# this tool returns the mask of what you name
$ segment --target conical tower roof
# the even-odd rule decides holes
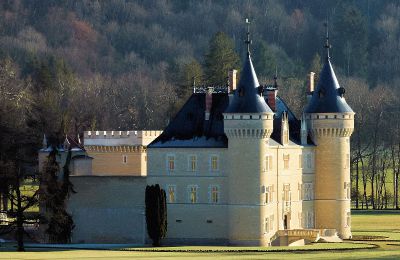
[[[264,100],[261,95],[258,87],[260,86],[257,76],[252,63],[251,57],[248,51],[242,70],[240,80],[238,86],[230,103],[228,107],[225,112],[228,113],[261,113],[268,112],[272,113],[272,111],[269,107]]]
[[[317,86],[314,92],[305,113],[338,113],[353,112],[349,105],[345,102],[344,94],[345,90],[339,84],[334,71],[331,64],[329,56],[327,56],[324,66],[320,74],[320,78]]]

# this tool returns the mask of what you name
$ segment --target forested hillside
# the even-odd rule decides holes
[[[396,0],[355,0],[351,1],[313,0],[256,0],[252,1],[170,0],[74,0],[2,0],[0,5],[0,140],[3,153],[12,146],[9,142],[29,133],[31,142],[39,145],[44,132],[55,140],[66,134],[75,136],[85,130],[162,129],[189,95],[193,79],[199,84],[225,84],[225,73],[217,68],[238,67],[245,51],[245,18],[251,18],[251,27],[253,60],[261,83],[269,83],[277,70],[280,93],[299,116],[305,101],[304,95],[307,72],[320,70],[324,53],[325,22],[328,17],[332,45],[331,56],[341,85],[346,88],[346,99],[356,112],[356,131],[353,136],[353,151],[354,185],[361,185],[352,197],[373,202],[377,208],[393,202],[394,183],[399,174],[400,146],[399,118],[400,68],[400,2]],[[228,54],[230,62],[217,67],[222,61],[218,57],[222,52]]]

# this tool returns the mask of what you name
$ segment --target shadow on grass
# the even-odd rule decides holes
[[[396,214],[400,215],[400,210],[393,209],[379,210],[360,210],[352,209],[351,212],[352,215],[398,215]]]

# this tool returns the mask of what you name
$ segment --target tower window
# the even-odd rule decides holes
[[[265,230],[265,233],[269,233],[270,229],[270,224],[268,216],[266,219],[265,217],[265,228],[264,226]]]
[[[126,164],[127,164],[127,155],[123,155],[123,163]]]
[[[346,215],[346,226],[349,227],[351,226],[351,212],[347,212]]]
[[[272,170],[272,166],[273,160],[272,155],[266,155],[265,160],[265,171],[270,171]]]

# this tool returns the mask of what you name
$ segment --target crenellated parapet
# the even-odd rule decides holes
[[[354,130],[354,113],[317,113],[313,114],[308,114],[305,116],[308,123],[308,127],[310,130],[311,135],[315,138],[324,137],[350,137]]]
[[[142,152],[146,152],[146,147],[141,145],[134,146],[124,145],[115,146],[95,145],[87,145],[89,146],[85,146],[86,151],[91,152],[99,152],[108,153],[112,152],[129,153]]]
[[[144,130],[136,131],[138,130],[120,131],[103,131],[98,130],[94,131],[84,131],[84,142],[85,146],[95,145],[102,146],[109,146],[132,145],[141,145],[146,146],[156,138],[162,133],[162,131],[156,130]]]
[[[227,135],[228,139],[233,138],[245,138],[266,139],[270,137],[273,131],[273,113],[266,113],[262,114],[224,114],[224,122],[225,134]]]

